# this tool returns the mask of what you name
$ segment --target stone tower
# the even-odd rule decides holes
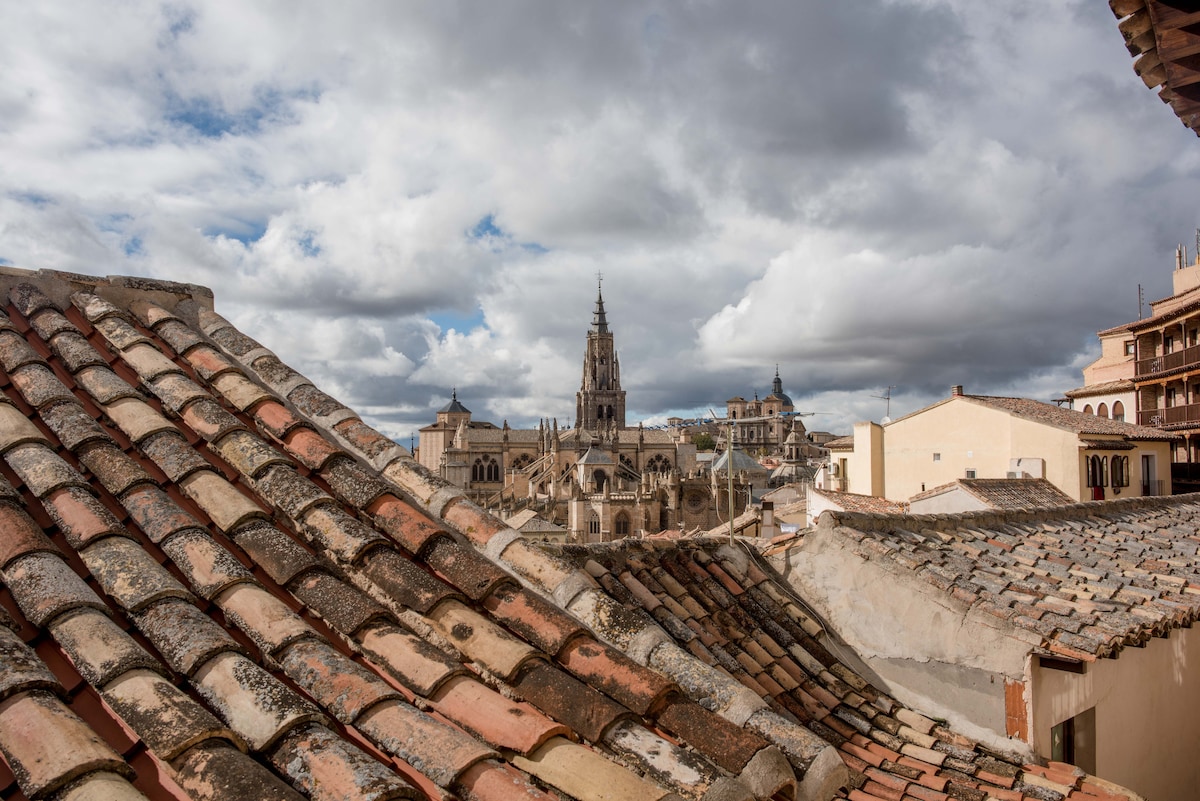
[[[592,432],[611,427],[625,428],[625,392],[620,388],[619,365],[612,334],[608,327],[602,295],[599,285],[591,328],[588,332],[583,367],[581,386],[577,396],[576,426]]]

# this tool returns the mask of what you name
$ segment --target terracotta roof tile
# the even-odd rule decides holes
[[[103,770],[129,777],[133,773],[121,757],[99,738],[86,724],[73,714],[53,695],[40,691],[21,692],[0,703],[0,750],[25,794],[34,798],[48,795],[85,774]]]
[[[324,727],[314,726],[300,726],[285,734],[272,750],[271,761],[281,773],[289,777],[301,792],[316,798],[332,791],[337,797],[365,801],[392,801],[396,799],[418,799],[422,797],[417,790],[378,761],[370,758],[357,748],[347,747],[347,743]]]
[[[177,600],[167,600],[151,606],[132,618],[140,630],[162,655],[171,669],[190,677],[198,668],[217,655],[227,651],[239,651],[240,647],[232,637],[214,621],[190,603]]]
[[[383,749],[413,766],[442,786],[451,786],[466,769],[477,762],[496,756],[496,752],[463,732],[440,723],[430,716],[406,704],[395,701],[385,701],[366,711],[355,724]]]
[[[192,798],[216,801],[220,799],[253,798],[265,801],[302,801],[304,797],[283,782],[272,773],[233,746],[214,740],[190,748],[171,762],[174,772],[174,778],[182,789]]]
[[[22,556],[11,562],[4,569],[2,575],[22,613],[35,626],[44,626],[63,613],[84,607],[107,611],[106,607],[79,576],[57,555],[36,552]]]
[[[141,669],[165,672],[163,666],[106,615],[93,609],[84,609],[55,619],[50,626],[54,638],[70,657],[74,666],[92,686],[102,686],[129,670]]]
[[[114,600],[126,611],[136,613],[166,598],[178,598],[187,602],[192,596],[167,570],[160,565],[136,542],[123,536],[113,536],[96,540],[80,552],[85,563],[106,594]]]

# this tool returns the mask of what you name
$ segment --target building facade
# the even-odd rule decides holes
[[[1130,421],[1179,435],[1172,449],[1169,468],[1175,492],[1200,491],[1200,256],[1194,264],[1186,265],[1183,248],[1177,248],[1172,281],[1172,296],[1150,303],[1151,316],[1099,332],[1103,355],[1084,370],[1085,386],[1066,393],[1075,409],[1115,419],[1121,414]]]
[[[1112,420],[1028,399],[969,395],[956,386],[949,398],[885,424],[866,422],[855,424],[853,437],[828,443],[837,490],[903,501],[957,479],[1010,478],[1044,478],[1075,501],[1171,494],[1170,457],[1174,434],[1157,428]]]

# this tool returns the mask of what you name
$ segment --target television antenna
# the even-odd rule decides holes
[[[890,419],[890,403],[892,390],[898,387],[895,385],[889,385],[886,389],[885,393],[881,395],[873,395],[872,397],[885,400],[886,402],[885,418]]]

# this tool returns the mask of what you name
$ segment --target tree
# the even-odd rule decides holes
[[[709,434],[705,432],[701,432],[692,437],[692,441],[698,451],[713,451],[715,444],[713,437]]]

